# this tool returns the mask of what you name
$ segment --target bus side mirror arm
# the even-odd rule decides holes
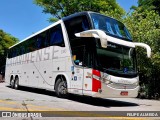
[[[75,33],[75,36],[78,37],[90,37],[99,38],[101,42],[101,46],[104,48],[107,48],[107,38],[105,32],[101,30],[96,30],[92,29],[94,30],[88,30],[77,33]]]
[[[144,43],[142,43],[134,42],[134,45],[137,46],[145,48],[147,51],[147,57],[150,58],[151,56],[151,50],[150,46]]]

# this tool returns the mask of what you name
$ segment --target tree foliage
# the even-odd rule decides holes
[[[138,0],[138,8],[140,8],[142,9],[138,11],[140,12],[144,12],[142,11],[149,10],[147,11],[151,10],[155,10],[154,11],[159,13],[160,16],[160,1],[158,0]],[[137,9],[137,7],[133,6],[132,7],[133,9]]]
[[[124,10],[116,3],[116,0],[34,0],[34,3],[44,8],[43,11],[44,13],[48,13],[52,15],[54,17],[50,18],[50,21],[53,22],[57,20],[57,19],[61,19],[61,18],[77,12],[86,11],[91,11],[103,13],[109,15],[113,17],[120,18],[125,14]]]
[[[6,33],[2,30],[0,30],[0,67],[4,65],[5,65],[5,61],[7,52],[7,50],[9,47],[19,41],[18,40],[18,39],[14,37],[9,34]]]
[[[140,71],[141,76],[140,77],[140,81],[149,85],[150,85],[150,94],[152,94],[156,92],[159,92],[160,95],[160,54],[160,47],[159,49],[160,43],[160,17],[158,13],[157,13],[153,10],[147,10],[147,9],[142,11],[142,7],[138,7],[138,8],[126,17],[124,21],[128,27],[133,37],[133,40],[137,42],[141,42],[146,43],[151,46],[152,52],[152,56],[150,59],[146,58],[145,54],[146,52],[144,49],[140,48],[137,49],[137,53],[138,64]]]

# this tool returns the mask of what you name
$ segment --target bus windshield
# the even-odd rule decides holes
[[[136,71],[136,61],[135,48],[131,48],[114,44],[112,43],[108,43],[108,47],[106,48],[102,48],[98,47],[96,48],[97,50],[98,62],[98,66],[107,72],[111,74],[122,75],[128,75],[132,76],[137,74]]]
[[[99,14],[95,13],[91,13],[91,15],[90,13],[91,17],[94,27],[94,29],[98,29],[103,30],[106,34],[116,37],[126,40],[131,41],[132,39],[130,34],[126,27],[125,28],[124,24],[112,18]]]

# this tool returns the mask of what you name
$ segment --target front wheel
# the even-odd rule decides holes
[[[60,78],[59,78],[56,83],[55,88],[56,95],[59,97],[67,97],[67,92],[68,94],[67,87],[67,82],[64,80]]]

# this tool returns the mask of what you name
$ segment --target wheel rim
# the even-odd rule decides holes
[[[14,84],[14,80],[12,78],[11,82],[11,86],[13,89]]]
[[[67,86],[65,82],[63,81],[61,82],[60,83],[58,89],[59,93],[62,94],[66,94],[67,92]]]
[[[16,80],[15,83],[15,88],[18,88],[18,80]]]

